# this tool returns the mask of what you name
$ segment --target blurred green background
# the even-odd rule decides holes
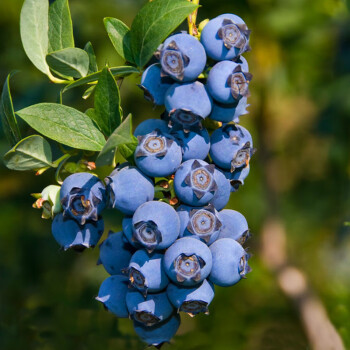
[[[246,54],[254,78],[251,85],[250,114],[241,119],[243,125],[251,131],[258,151],[252,159],[251,170],[244,187],[232,195],[228,206],[245,214],[254,235],[249,244],[253,271],[246,280],[231,288],[218,288],[208,316],[201,315],[195,318],[184,317],[174,344],[164,346],[170,349],[258,350],[263,349],[311,349],[295,308],[279,289],[275,277],[264,265],[260,256],[260,232],[266,218],[271,215],[279,215],[284,221],[287,231],[287,249],[291,262],[307,274],[313,288],[324,303],[330,318],[350,349],[350,227],[343,224],[350,220],[350,163],[350,22],[347,2],[340,0],[244,0],[235,2],[212,0],[203,0],[198,21],[229,12],[243,16],[252,32],[251,41],[252,51]],[[0,349],[81,350],[144,349],[134,332],[130,320],[118,320],[108,313],[94,300],[100,284],[107,275],[101,266],[95,267],[99,249],[86,251],[82,254],[60,251],[50,232],[50,221],[40,220],[40,212],[33,209],[30,193],[37,192],[54,181],[52,171],[37,178],[34,174],[9,171],[0,163]],[[21,44],[19,32],[19,17],[22,0],[0,0],[0,78],[1,86],[10,70],[21,70],[12,80],[12,92],[16,111],[35,102],[57,102],[59,89],[34,67],[26,57]],[[106,16],[116,17],[129,24],[145,0],[70,0],[77,48],[91,41],[95,49],[100,67],[107,63],[112,66],[122,63],[116,54],[105,31],[102,20]],[[155,110],[143,99],[141,91],[136,87],[139,77],[124,81],[121,90],[125,115],[132,112],[136,124],[143,119],[158,116],[161,110]],[[80,98],[84,90],[72,90],[64,96],[64,103],[85,110],[91,103]],[[106,228],[119,229],[119,218],[110,213],[106,217]],[[0,154],[5,154],[9,147],[1,133]],[[21,124],[24,135],[31,133],[25,124]]]

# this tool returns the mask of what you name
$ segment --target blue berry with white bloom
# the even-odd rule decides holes
[[[128,242],[122,232],[115,232],[117,233],[110,232],[107,239],[101,243],[100,247],[100,251],[98,263],[102,264],[107,272],[111,275],[122,275],[122,270],[128,267],[132,256],[135,250]]]
[[[227,178],[230,182],[231,188],[231,192],[237,192],[240,187],[240,186],[244,185],[244,181],[249,174],[250,170],[250,165],[247,166],[242,168],[235,169],[233,172],[225,172],[226,179]]]
[[[169,131],[168,125],[166,121],[159,119],[146,119],[146,120],[140,123],[136,128],[134,132],[135,137],[139,136],[143,136],[152,132],[158,129],[159,130],[163,133],[168,133]]]
[[[249,41],[250,31],[244,21],[238,16],[231,14],[223,14],[211,20],[206,24],[201,33],[201,42],[205,49],[208,56],[217,61],[230,60],[235,58],[245,52],[250,50]]]
[[[162,76],[161,73],[161,66],[158,64],[153,64],[147,68],[143,73],[141,78],[141,82],[139,87],[143,90],[145,99],[151,102],[155,105],[163,105],[164,101],[165,91],[175,82],[171,78]]]
[[[223,238],[217,240],[209,247],[212,254],[212,268],[208,279],[216,285],[224,287],[231,286],[239,282],[243,278],[245,278],[246,274],[251,271],[247,263],[249,256],[238,242],[229,238]]]
[[[197,81],[192,83],[174,84],[167,90],[165,97],[165,106],[170,118],[170,124],[181,125],[186,130],[196,126],[211,113],[212,107],[212,100],[205,87],[201,82]]]
[[[64,180],[61,187],[60,196],[61,203],[64,211],[63,214],[65,218],[72,218],[82,225],[87,221],[97,221],[100,214],[105,207],[107,198],[105,186],[103,184],[97,177],[89,173],[81,172],[83,173],[76,173],[69,176]]]
[[[123,213],[131,216],[140,205],[148,201],[153,200],[154,196],[154,188],[153,181],[142,173],[138,168],[126,164],[124,164],[116,168],[105,180],[109,194],[110,202],[111,207],[119,210]]]
[[[214,163],[219,167],[223,169],[229,170],[232,172],[238,169],[243,168],[249,165],[250,158],[254,154],[255,150],[252,146],[253,146],[252,138],[247,129],[239,125],[229,124],[224,127],[218,129],[214,131],[211,137],[211,142],[210,155]]]
[[[164,268],[169,278],[176,284],[186,286],[192,286],[197,285],[205,279],[210,273],[212,266],[212,255],[207,245],[199,240],[191,237],[183,237],[178,240],[165,251],[163,263]]]
[[[184,287],[171,283],[170,282],[167,288],[167,293],[170,300],[174,307],[179,311],[187,313],[192,317],[200,313],[209,314],[208,306],[209,306],[214,297],[215,292],[213,283],[205,279],[199,286],[192,287]]]
[[[134,290],[130,290],[126,296],[126,302],[131,318],[136,321],[146,326],[153,326],[169,318],[174,312],[174,308],[170,302],[167,295],[167,291],[160,293],[152,294],[148,294],[146,298],[138,291]]]
[[[138,290],[145,296],[146,296],[148,292],[153,293],[159,292],[165,289],[168,285],[169,281],[164,269],[163,264],[163,259],[164,255],[156,252],[150,254],[145,251],[141,249],[135,252],[130,261],[129,267],[123,272],[129,276],[130,285]]]
[[[135,151],[134,157],[137,167],[145,174],[152,177],[161,177],[170,175],[175,172],[181,163],[182,159],[182,150],[173,136],[163,133],[158,130],[142,136],[138,136],[139,143]]]
[[[221,210],[226,206],[229,201],[230,197],[230,193],[231,187],[230,182],[226,177],[226,173],[224,174],[220,169],[216,168],[214,172],[214,178],[216,182],[218,188],[213,198],[210,200],[209,204],[212,204],[215,208],[215,209],[219,211]]]
[[[241,115],[249,114],[246,109],[249,105],[247,103],[247,97],[243,97],[239,100],[232,104],[224,104],[214,101],[212,111],[209,117],[213,120],[221,122],[226,123],[232,122],[239,123]]]
[[[221,230],[222,224],[220,219],[219,214],[212,204],[205,207],[199,208],[195,208],[181,205],[177,210],[181,223],[180,237],[190,236],[190,237],[202,240],[204,243],[209,244],[213,243],[218,237]]]
[[[194,159],[196,160],[189,160],[181,164],[181,165],[175,174],[174,181],[174,187],[177,197],[186,204],[193,206],[202,206],[208,204],[210,200],[212,200],[218,188],[215,179],[214,174],[215,168],[214,164],[209,164],[202,160]]]
[[[154,346],[160,349],[163,344],[169,342],[173,338],[177,331],[180,325],[181,320],[179,315],[174,313],[170,318],[162,322],[150,327],[145,326],[141,323],[134,321],[134,329],[137,335],[149,346]]]
[[[209,72],[206,86],[209,93],[214,100],[224,104],[231,104],[236,103],[240,99],[249,95],[249,84],[252,79],[252,75],[246,70],[244,66],[232,61],[221,61],[214,65],[210,72]]]
[[[56,215],[52,223],[52,233],[55,239],[60,245],[64,250],[66,250],[71,248],[78,251],[82,251],[86,248],[88,248],[96,246],[102,235],[104,230],[104,223],[101,217],[97,222],[93,221],[86,222],[85,225],[79,225],[77,221],[69,218],[65,218],[61,212],[60,214]]]
[[[100,301],[104,306],[105,308],[116,316],[120,318],[128,318],[129,314],[126,303],[126,295],[128,291],[128,281],[126,277],[119,275],[113,275],[104,280],[101,285],[96,300]]]
[[[135,240],[133,232],[132,217],[124,217],[122,221],[122,227],[123,233],[129,243],[135,248],[139,249],[143,247],[142,245]]]
[[[203,45],[194,37],[186,33],[179,33],[171,36],[167,38],[159,50],[158,54],[162,68],[162,73],[169,76],[178,81],[183,82],[193,81],[201,74],[206,64],[206,54]]]

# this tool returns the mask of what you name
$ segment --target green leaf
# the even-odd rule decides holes
[[[65,86],[65,87],[62,91],[63,93],[73,88],[81,86],[90,83],[97,82],[100,77],[102,70],[99,71],[91,74],[85,77],[75,81]],[[139,75],[140,71],[136,68],[131,66],[122,66],[118,67],[110,68],[111,73],[112,73],[115,78],[119,78],[128,76],[132,74],[138,73]]]
[[[83,94],[82,98],[86,100],[87,99],[91,96],[91,94],[95,91],[96,85],[93,85],[91,86],[85,90],[84,94]]]
[[[16,112],[16,113],[34,129],[45,136],[58,142],[74,148],[95,151],[99,151],[105,146],[105,140],[102,134],[94,125],[91,119],[83,113],[73,108],[64,105],[52,103],[42,103],[40,104],[33,105]]]
[[[7,77],[3,87],[2,93],[0,101],[0,120],[6,137],[11,146],[15,145],[21,138],[21,135],[18,126],[14,111],[10,89],[10,80],[13,74],[14,73],[10,73]]]
[[[118,19],[110,17],[106,17],[108,18],[104,18],[104,24],[109,37],[115,49],[120,56],[127,61],[134,64],[134,58],[133,60],[130,44],[130,30],[127,25]]]
[[[96,121],[99,126],[105,135],[109,136],[119,126],[121,122],[120,105],[120,98],[119,89],[115,80],[113,76],[107,67],[103,69],[95,89],[95,96],[94,100],[95,114],[97,118]]]
[[[20,31],[22,43],[27,56],[36,67],[36,68],[46,74],[50,74],[45,58],[48,52],[49,41],[48,38],[48,0],[25,0],[20,15]]]
[[[5,154],[4,158],[4,162],[7,168],[14,170],[22,171],[29,170],[36,170],[42,168],[49,167],[53,167],[52,160],[52,156],[50,144],[41,136],[37,135],[32,135],[18,142],[10,151]]]
[[[49,52],[57,51],[63,49],[67,48],[74,47],[73,26],[69,7],[68,0],[57,0],[49,6],[49,27],[48,31],[49,43]]]
[[[89,66],[89,57],[86,51],[78,48],[68,48],[57,51],[51,53],[46,56],[46,61],[52,70],[57,73],[65,77],[81,78],[86,76],[88,72]]]
[[[84,49],[87,53],[89,57],[89,65],[88,74],[94,73],[98,71],[97,61],[96,60],[96,56],[92,45],[91,42],[89,42],[85,45]]]
[[[97,166],[109,165],[108,161],[111,157],[110,158],[110,154],[114,154],[116,148],[120,148],[122,146],[123,152],[128,153],[135,147],[135,141],[137,146],[137,139],[133,136],[132,131],[132,117],[130,113],[128,116],[111,135],[108,139],[105,145],[102,150],[99,154],[96,161]],[[129,148],[129,151],[126,151],[126,147]]]
[[[192,13],[198,6],[186,0],[154,0],[145,4],[137,14],[131,26],[131,47],[135,63],[140,67],[143,67],[150,59],[158,47],[170,33],[178,27],[188,15]]]

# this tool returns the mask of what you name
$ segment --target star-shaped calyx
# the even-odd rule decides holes
[[[180,307],[178,311],[181,311],[187,313],[190,317],[194,317],[196,315],[200,313],[205,313],[203,314],[209,315],[208,304],[207,302],[200,300],[192,300],[188,301],[184,301]]]
[[[251,73],[242,71],[242,68],[239,64],[228,77],[227,82],[228,86],[230,87],[233,98],[237,100],[243,97],[248,97],[249,95],[249,84],[253,77]]]
[[[189,256],[185,254],[180,254],[174,261],[174,267],[176,274],[176,278],[179,283],[181,283],[187,280],[192,280],[196,282],[201,281],[201,270],[205,265],[205,261],[200,257],[195,254]]]
[[[147,221],[141,221],[134,224],[133,237],[132,236],[133,241],[139,243],[146,249],[149,254],[162,242],[162,235],[158,228],[157,224],[151,220]]]

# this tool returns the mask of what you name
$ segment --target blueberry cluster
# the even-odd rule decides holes
[[[103,231],[102,210],[107,206],[118,210],[124,214],[121,232],[111,233],[101,245],[99,261],[110,275],[102,284],[96,299],[117,317],[132,318],[136,333],[148,344],[157,346],[172,339],[180,324],[179,311],[194,315],[207,312],[214,295],[214,286],[231,286],[240,281],[250,270],[247,261],[249,256],[242,246],[249,234],[247,222],[243,215],[233,210],[224,209],[230,198],[230,193],[236,191],[249,173],[249,161],[254,151],[252,137],[246,129],[238,124],[240,115],[246,114],[248,87],[251,77],[246,60],[240,55],[249,49],[249,31],[241,18],[231,14],[224,14],[208,22],[202,30],[200,40],[184,32],[168,37],[156,53],[159,63],[152,64],[143,73],[140,85],[147,99],[157,105],[166,105],[162,119],[149,119],[138,125],[134,133],[139,142],[134,155],[135,166],[128,163],[120,164],[105,180],[106,187],[96,176],[86,173],[76,173],[65,179],[60,192],[63,213],[56,215],[52,227],[54,237],[65,248],[83,249],[97,244]],[[205,118],[213,119],[219,127],[210,134],[204,127]]]

